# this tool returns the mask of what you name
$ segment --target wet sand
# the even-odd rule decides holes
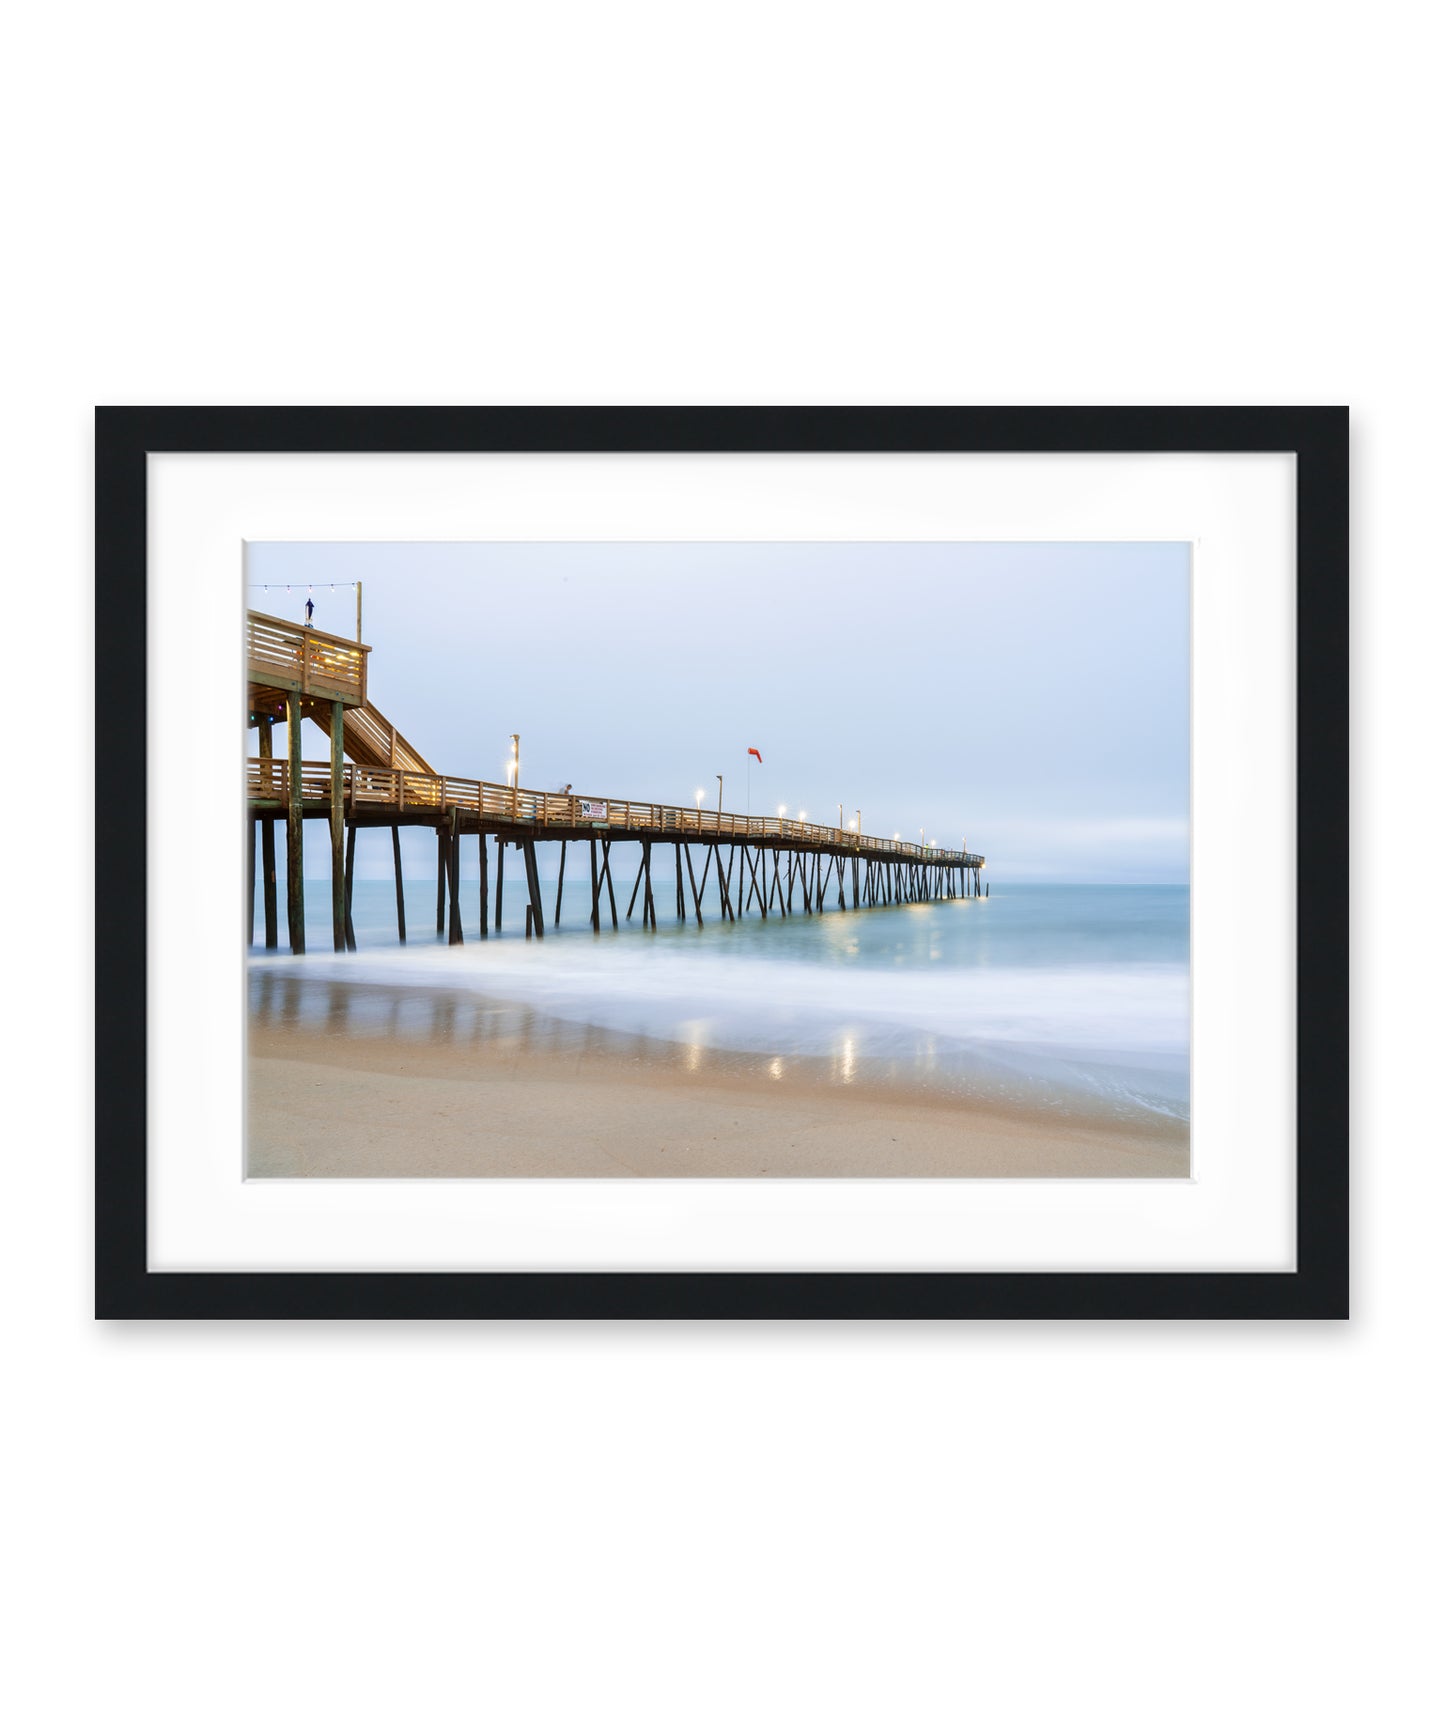
[[[248,1174],[253,1178],[947,1178],[1187,1178],[1189,1170],[1189,1127],[1165,1121],[1131,1124],[1084,1112],[1028,1111],[864,1079],[841,1082],[825,1066],[796,1062],[775,1071],[756,1056],[709,1054],[700,1065],[695,1051],[641,1042],[630,1051],[537,1045],[517,1039],[440,1042],[378,1030],[356,1033],[252,1016],[248,1068]]]

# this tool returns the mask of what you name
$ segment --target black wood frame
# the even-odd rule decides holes
[[[96,419],[96,762],[109,752],[105,719],[135,712],[139,672],[147,665],[147,454],[166,452],[1286,452],[1296,454],[1297,644],[1297,1268],[1294,1272],[844,1273],[158,1273],[147,1269],[147,951],[145,830],[123,850],[107,846],[108,837],[135,838],[136,787],[97,778],[96,1061],[96,1316],[104,1318],[585,1318],[1344,1318],[1348,1311],[1348,412],[1342,408],[353,408],[333,407],[99,408]]]

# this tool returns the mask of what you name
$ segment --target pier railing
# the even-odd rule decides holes
[[[248,682],[353,705],[363,704],[366,696],[366,668],[368,647],[315,629],[254,612],[247,613],[247,656]]]
[[[765,840],[815,847],[850,849],[957,865],[983,866],[984,856],[860,834],[853,830],[786,818],[741,815],[704,808],[545,792],[463,778],[347,763],[343,767],[343,803],[351,812],[364,808],[414,814],[443,814],[450,808],[500,824],[542,828],[647,831],[679,841],[695,838],[733,842]],[[290,792],[286,758],[248,759],[248,794],[251,801],[287,805]],[[302,761],[301,798],[303,805],[329,805],[332,772],[328,761]]]

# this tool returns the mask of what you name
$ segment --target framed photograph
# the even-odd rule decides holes
[[[1348,1308],[1348,413],[1342,409],[534,409],[104,408],[96,413],[97,1316],[105,1317],[1346,1317]],[[112,776],[119,716],[132,749]]]

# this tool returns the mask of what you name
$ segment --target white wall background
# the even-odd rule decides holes
[[[9,745],[89,784],[88,662],[59,647],[89,642],[91,405],[96,402],[1352,402],[1357,599],[1357,1319],[1348,1326],[533,1327],[105,1325],[89,1321],[89,805],[44,804],[3,859],[10,942],[4,1237],[6,1562],[13,1592],[0,1703],[14,1727],[178,1730],[925,1728],[1171,1730],[1408,1727],[1427,1720],[1438,1613],[1439,1145],[1425,1093],[1438,1053],[1437,773],[1418,748],[1438,740],[1440,413],[1434,63],[1407,7],[1060,5],[415,6],[407,10],[258,3],[29,9],[7,33],[4,516],[10,662],[39,668],[9,705]]]

